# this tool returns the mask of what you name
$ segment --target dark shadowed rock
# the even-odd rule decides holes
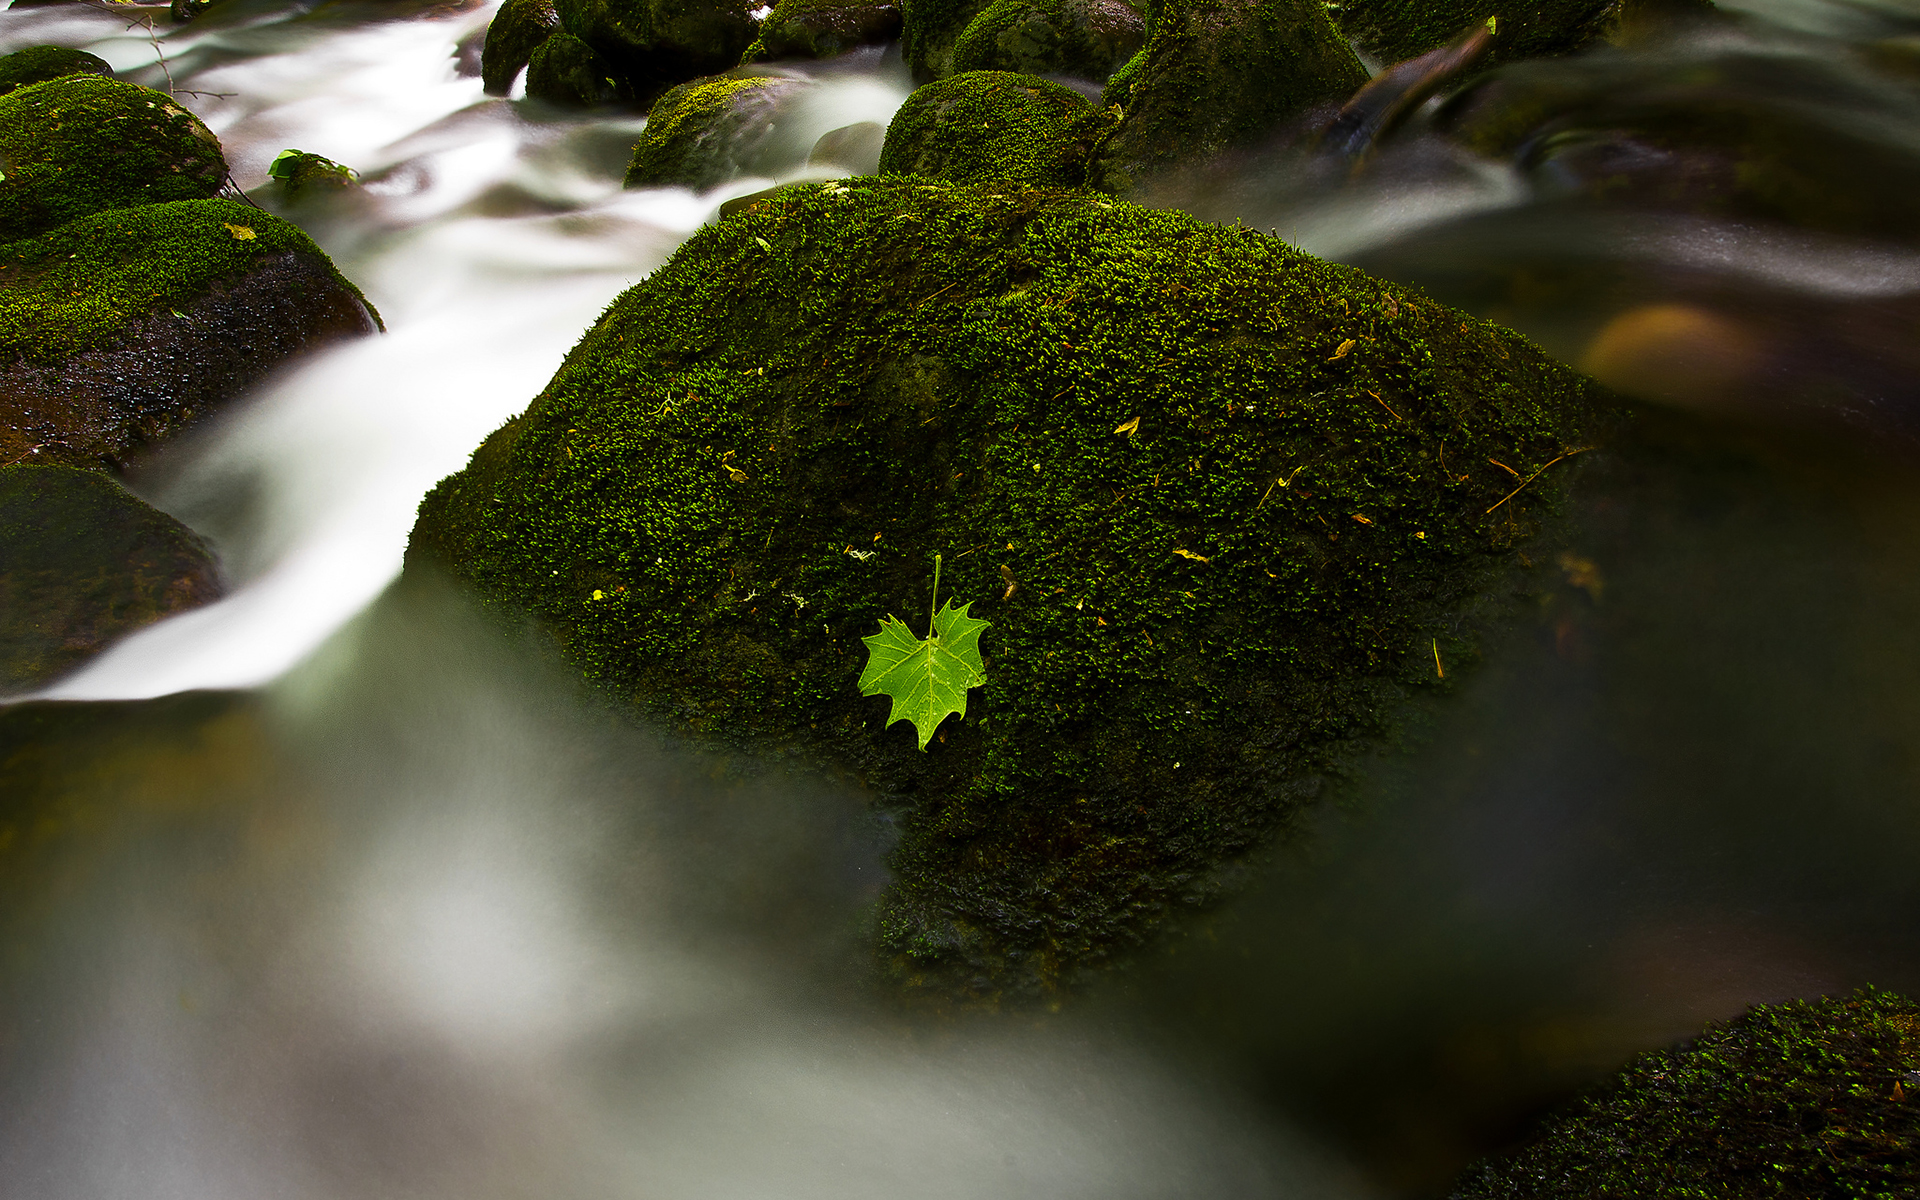
[[[759,37],[742,61],[829,58],[862,46],[888,43],[899,37],[902,21],[900,6],[893,0],[782,0],[760,26]]]
[[[889,126],[878,167],[883,174],[912,174],[959,183],[1009,181],[1030,186],[1078,187],[1085,181],[1089,156],[1118,111],[1098,109],[1071,87],[1038,77],[993,71],[959,74],[918,88],[901,106]]]
[[[615,78],[614,67],[585,42],[562,29],[556,29],[532,51],[527,70],[527,97],[564,107],[590,107],[607,103],[625,96],[628,90],[620,79]]]
[[[87,52],[54,45],[42,45],[21,50],[0,58],[0,95],[27,85],[73,75],[113,76],[110,64]]]
[[[481,72],[484,89],[490,95],[506,95],[522,70],[526,68],[534,51],[559,25],[552,0],[505,0],[488,25],[482,53]]]
[[[1046,76],[1066,76],[1101,84],[1144,45],[1145,21],[1122,0],[996,0],[969,23],[955,43],[952,66],[955,73],[979,70],[997,70]]]
[[[720,73],[736,66],[758,32],[753,18],[754,0],[554,0],[561,29],[587,44],[607,66],[608,74],[619,83],[623,96],[647,105],[678,83]]]
[[[740,74],[696,81],[675,87],[654,104],[624,180],[627,187],[680,186],[703,190],[752,171],[783,109],[812,84],[803,79]]]

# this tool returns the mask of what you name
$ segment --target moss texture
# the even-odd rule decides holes
[[[676,84],[728,70],[736,65],[757,34],[751,14],[756,0],[554,0],[561,29],[588,45],[607,65],[609,74],[620,82],[622,93],[645,105]]]
[[[760,26],[757,39],[742,58],[742,62],[796,58],[817,59],[835,56],[865,45],[883,44],[898,38],[903,21],[899,4],[882,0],[781,0]]]
[[[182,307],[222,281],[244,273],[261,262],[292,251],[328,263],[322,251],[296,226],[252,207],[215,198],[114,210],[82,218],[41,236],[0,247],[0,361],[15,359],[51,363],[113,340],[129,321],[155,311]],[[359,290],[335,271],[331,277],[358,298]]]
[[[0,98],[0,235],[0,242],[26,237],[109,208],[205,198],[215,195],[228,174],[216,137],[195,117],[164,94],[135,85],[90,75],[78,75],[25,86]]]
[[[1033,76],[982,70],[958,75],[916,89],[893,116],[878,164],[882,174],[913,174],[959,183],[1006,181],[1033,186],[1077,187],[1084,183],[1090,156],[1119,114],[1097,108],[1070,87]]]
[[[914,81],[924,83],[947,77],[954,72],[953,57],[956,42],[967,27],[989,4],[991,0],[903,0],[902,54]]]
[[[1549,1122],[1533,1144],[1513,1156],[1474,1169],[1454,1194],[1455,1200],[1544,1200],[1557,1197],[1660,1197],[1675,1200],[1747,1200],[1751,1198],[1845,1197],[1849,1200],[1906,1200],[1920,1193],[1920,1005],[1893,994],[1866,989],[1847,997],[1756,1008],[1676,1049],[1643,1055],[1613,1080]]]
[[[0,58],[0,95],[27,85],[73,75],[113,76],[110,65],[102,59],[83,51],[52,45],[43,45],[24,49]]]
[[[484,90],[491,95],[506,96],[521,71],[527,67],[533,53],[559,25],[553,0],[505,0],[488,25],[482,51],[481,70]]]
[[[545,390],[424,501],[409,562],[447,564],[504,614],[535,614],[589,678],[673,727],[717,742],[847,771],[901,814],[898,880],[879,912],[882,954],[906,985],[987,1002],[1042,995],[1147,936],[1167,914],[1216,894],[1224,865],[1268,836],[1389,725],[1395,699],[1436,685],[1436,654],[1454,671],[1473,653],[1462,623],[1559,503],[1569,454],[1609,418],[1590,384],[1511,334],[1264,236],[1070,191],[974,188],[887,177],[781,191],[696,237],[597,321]],[[994,624],[983,639],[987,684],[922,755],[906,725],[883,729],[888,701],[858,695],[864,637],[889,613],[922,622],[934,552],[946,555],[944,593]],[[1491,458],[1539,478],[1520,492]]]
[[[770,132],[782,102],[805,82],[761,76],[723,77],[695,81],[675,87],[654,104],[625,176],[626,187],[682,186],[704,191],[743,173]]]
[[[221,591],[217,565],[205,544],[181,523],[147,505],[102,473],[54,466],[0,467],[0,694],[29,690],[71,669],[115,639],[156,620],[216,599]]]
[[[995,0],[966,26],[954,45],[952,68],[955,73],[994,70],[1051,76],[1061,75],[1102,83],[1145,45],[1145,23],[1135,11],[1118,0]]]
[[[1136,68],[1130,63],[1124,86],[1106,98],[1116,104],[1124,93],[1126,117],[1118,132],[1103,145],[1093,176],[1098,187],[1122,195],[1135,191],[1158,174],[1203,162],[1225,152],[1255,147],[1283,134],[1288,124],[1309,121],[1317,108],[1330,111],[1368,81],[1365,70],[1332,24],[1320,0],[1169,0],[1159,12],[1143,59]]]

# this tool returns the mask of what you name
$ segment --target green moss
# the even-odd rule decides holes
[[[80,75],[24,86],[0,98],[0,236],[0,242],[25,237],[106,209],[214,196],[228,171],[215,137],[196,117],[160,92],[97,76]]]
[[[981,70],[999,70],[1051,76],[1058,74],[1102,83],[1144,45],[1145,27],[1139,16],[1116,0],[995,0],[967,25],[955,43],[952,66],[955,74]]]
[[[620,80],[614,78],[614,68],[585,42],[563,30],[556,29],[532,51],[527,71],[527,96],[531,98],[566,107],[586,107],[608,103],[619,97],[623,90]]]
[[[863,45],[881,44],[898,38],[902,23],[899,5],[891,0],[781,0],[759,27],[759,38],[743,57],[743,63],[762,58],[798,58],[819,59],[841,54]]]
[[[216,283],[246,271],[260,258],[291,251],[327,261],[325,254],[297,227],[250,206],[217,198],[119,209],[84,217],[38,237],[0,247],[0,362],[18,357],[52,363],[85,349],[110,342],[128,320],[157,310],[177,308],[206,293]],[[339,284],[359,295],[357,288],[335,272]]]
[[[903,0],[902,55],[916,83],[924,83],[944,78],[953,73],[953,54],[956,41],[971,21],[986,7],[990,0]]]
[[[1630,5],[1629,0],[1521,0],[1517,3],[1494,0],[1335,0],[1327,5],[1341,31],[1379,63],[1395,63],[1448,43],[1492,16],[1499,18],[1490,64],[1571,53],[1604,38]]]
[[[756,36],[751,0],[555,0],[555,11],[562,30],[589,46],[606,65],[606,73],[618,82],[623,96],[648,104],[675,84],[732,69]]]
[[[297,205],[310,199],[351,189],[358,183],[358,175],[352,169],[317,154],[289,149],[281,152],[269,165],[268,176],[277,182],[282,202],[288,205]]]
[[[559,26],[553,0],[504,0],[488,26],[482,52],[482,77],[484,90],[491,95],[506,95],[522,70],[527,67],[533,52]]]
[[[1609,412],[1592,386],[1515,335],[1255,233],[1075,192],[951,186],[914,177],[784,190],[697,236],[596,322],[545,390],[424,502],[409,560],[446,562],[502,612],[536,614],[588,677],[671,726],[718,742],[846,770],[902,816],[897,882],[880,909],[881,950],[905,983],[987,999],[1042,994],[1149,936],[1166,915],[1217,894],[1228,863],[1268,837],[1391,726],[1397,700],[1470,662],[1474,606],[1503,597],[1515,550],[1536,536],[1580,458],[1548,470],[1519,495],[1490,457],[1530,474],[1594,437]],[[931,554],[946,555],[944,593],[988,621],[986,684],[922,755],[905,725],[886,731],[887,700],[858,695],[864,636],[886,615],[924,613]]]
[[[790,80],[751,75],[697,80],[673,88],[654,104],[625,176],[626,187],[683,186],[704,191],[740,174],[772,127],[772,112],[795,85]]]
[[[1613,1080],[1547,1123],[1537,1140],[1523,1151],[1472,1170],[1454,1200],[1549,1200],[1556,1197],[1658,1197],[1676,1200],[1746,1200],[1750,1198],[1846,1197],[1850,1200],[1908,1200],[1920,1192],[1920,1004],[1867,988],[1849,997],[1760,1007],[1675,1049],[1640,1056]]]
[[[1039,77],[981,70],[955,76],[920,87],[902,104],[889,126],[878,166],[882,174],[915,174],[956,183],[1006,181],[1033,186],[1078,186],[1084,181],[1089,157],[1118,114],[1095,108],[1074,89]]]
[[[112,71],[110,65],[98,57],[86,52],[59,46],[43,45],[21,50],[0,58],[0,95],[23,86],[72,75],[86,74],[111,77]]]

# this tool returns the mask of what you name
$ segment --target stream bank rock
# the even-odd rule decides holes
[[[1239,857],[1276,833],[1393,727],[1397,705],[1471,661],[1474,613],[1506,604],[1518,553],[1543,535],[1579,462],[1548,466],[1602,435],[1614,412],[1598,389],[1513,334],[1262,235],[1078,192],[884,178],[780,190],[698,234],[592,327],[545,390],[426,498],[409,547],[410,570],[450,569],[504,617],[535,616],[589,679],[667,726],[723,745],[845,773],[897,814],[903,831],[878,926],[883,957],[906,987],[987,1004],[1042,997],[1146,939],[1172,914],[1219,894]],[[886,726],[888,700],[858,693],[867,635],[891,612],[924,629],[933,554],[946,556],[942,593],[987,620],[985,685],[921,754],[909,725]],[[1535,478],[1522,490],[1490,457]]]
[[[533,53],[560,25],[552,0],[504,0],[487,27],[482,50],[481,73],[484,91],[489,95],[506,96],[519,75],[526,68]]]
[[[649,105],[676,84],[725,71],[737,65],[756,35],[752,0],[554,0],[555,28],[529,54],[527,95],[563,105],[599,104],[618,99]],[[518,46],[529,39],[541,17],[531,10],[515,10],[513,31],[503,31],[495,80],[504,77],[510,86]],[[509,16],[504,8],[495,21]]]
[[[171,517],[152,508],[100,472],[48,466],[0,467],[0,695],[27,691],[47,683],[135,629],[218,598],[223,591],[215,558],[200,538]]]

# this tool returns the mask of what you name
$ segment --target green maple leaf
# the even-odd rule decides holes
[[[905,623],[892,615],[882,621],[879,633],[862,638],[871,653],[858,685],[862,695],[886,694],[893,701],[887,727],[902,719],[912,721],[918,733],[919,749],[924,752],[935,730],[949,713],[959,713],[964,719],[968,689],[984,685],[984,666],[979,649],[980,634],[991,623],[968,616],[970,602],[955,609],[950,601],[930,616],[930,636],[917,640]],[[935,587],[937,592],[939,560],[936,555]]]

